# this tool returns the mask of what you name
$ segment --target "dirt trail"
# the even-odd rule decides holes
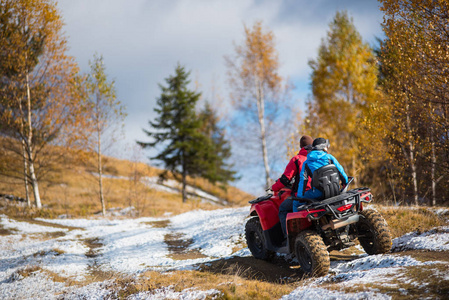
[[[299,281],[306,277],[295,260],[284,259],[283,257],[277,256],[270,261],[259,260],[252,257],[234,257],[227,259],[222,259],[199,265],[199,269],[204,272],[209,272],[217,274],[237,275],[246,279],[266,281],[266,282],[286,284]],[[391,255],[409,255],[420,261],[449,261],[449,252],[421,251],[414,250],[401,252],[391,253]],[[332,251],[330,254],[330,261],[350,261],[358,259],[365,255],[357,255],[347,254],[344,252]]]
[[[253,257],[233,257],[226,259],[221,259],[206,263],[199,266],[200,271],[218,274],[236,275],[247,279],[264,281],[274,283],[289,283],[297,281],[304,277],[304,273],[300,269],[295,263],[286,261],[283,257],[276,257],[270,262],[257,259]]]

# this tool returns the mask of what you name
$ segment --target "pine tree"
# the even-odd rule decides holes
[[[208,102],[206,102],[205,106],[199,114],[199,119],[201,123],[200,131],[212,142],[212,149],[213,159],[210,160],[210,166],[205,177],[212,183],[221,182],[224,188],[228,182],[236,179],[235,174],[237,173],[231,170],[232,166],[227,163],[231,156],[231,147],[228,140],[226,138],[224,129],[219,124],[220,121],[216,113]]]
[[[201,122],[196,114],[195,107],[202,94],[189,90],[188,86],[190,73],[185,71],[184,67],[177,65],[174,75],[165,79],[167,86],[159,85],[162,92],[160,96],[157,100],[157,106],[154,110],[158,115],[154,121],[149,121],[149,125],[155,131],[143,130],[153,140],[150,142],[138,142],[138,144],[145,148],[154,147],[163,147],[163,150],[157,155],[151,158],[162,162],[166,171],[160,175],[164,177],[167,171],[171,172],[176,178],[181,180],[182,184],[182,198],[184,203],[187,199],[187,193],[186,189],[187,181],[187,176],[202,176],[206,177],[209,173],[210,163],[214,158],[213,146],[210,140],[201,131]]]

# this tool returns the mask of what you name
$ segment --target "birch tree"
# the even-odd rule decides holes
[[[278,112],[278,106],[287,89],[284,79],[279,74],[279,62],[278,53],[275,47],[274,33],[264,29],[261,22],[257,22],[251,27],[244,26],[245,37],[243,43],[235,46],[235,55],[225,57],[228,69],[228,75],[231,92],[230,96],[236,109],[245,116],[240,121],[241,128],[232,128],[243,132],[244,139],[242,141],[246,148],[247,146],[251,147],[251,138],[257,135],[257,143],[261,156],[261,160],[264,167],[265,183],[266,187],[271,186],[270,167],[267,136],[269,131],[273,131],[271,127],[273,124],[273,118]],[[257,134],[253,131],[248,129],[255,123],[257,123]]]
[[[61,32],[62,22],[54,1],[46,0],[1,0],[1,7],[2,20],[1,27],[1,83],[1,103],[2,133],[5,137],[3,146],[19,156],[23,161],[23,177],[26,189],[29,181],[33,189],[35,204],[38,209],[42,207],[38,183],[39,175],[49,164],[49,156],[48,145],[67,145],[76,139],[77,126],[82,116],[83,107],[80,95],[78,69],[72,58],[66,55],[67,48],[65,39]]]
[[[449,37],[448,33],[449,23],[449,3],[444,0],[431,1],[407,0],[396,1],[388,0],[383,0],[381,9],[385,14],[384,21],[382,25],[387,38],[382,48],[382,66],[389,71],[389,79],[385,83],[385,90],[388,95],[393,107],[392,113],[394,122],[391,131],[398,133],[389,135],[392,141],[391,145],[402,150],[402,156],[397,156],[399,163],[405,162],[408,168],[411,179],[413,200],[414,204],[419,205],[419,199],[427,194],[426,190],[432,190],[432,205],[437,203],[437,192],[447,195],[449,167],[449,132],[449,87],[448,83],[449,73]],[[437,184],[442,187],[437,190]],[[390,151],[397,151],[392,147]]]
[[[104,166],[103,154],[105,147],[104,143],[106,139],[110,142],[113,141],[116,129],[122,125],[126,116],[124,107],[116,96],[115,86],[114,81],[109,80],[107,76],[105,67],[102,56],[95,54],[93,60],[89,62],[91,70],[86,82],[88,99],[91,109],[90,121],[91,127],[88,149],[96,155],[96,168],[98,175],[98,192],[103,214],[106,215],[106,202],[104,194],[103,172]]]

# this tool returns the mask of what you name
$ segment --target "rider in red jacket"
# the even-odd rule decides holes
[[[312,137],[305,135],[300,138],[300,149],[299,153],[290,160],[283,174],[270,189],[276,192],[280,190],[285,187],[292,189],[292,196],[297,192],[299,180],[299,176],[304,162],[307,158],[308,150],[310,150],[312,145],[313,141]],[[288,213],[293,211],[293,200],[286,199],[279,207],[279,217],[282,229],[285,237],[286,235],[286,217]],[[310,182],[309,182],[306,189],[310,189]]]

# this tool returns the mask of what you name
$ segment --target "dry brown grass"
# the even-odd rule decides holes
[[[116,288],[119,292],[119,298],[125,298],[130,295],[140,292],[150,291],[166,287],[171,287],[174,291],[179,292],[185,289],[194,287],[199,290],[203,290],[216,289],[223,293],[218,299],[277,299],[289,293],[297,287],[292,284],[277,284],[253,280],[248,280],[239,276],[239,272],[244,272],[244,270],[238,270],[233,274],[226,275],[218,274],[213,274],[196,271],[178,271],[166,273],[161,273],[153,271],[146,272],[137,280],[124,277],[116,280]]]
[[[83,162],[76,160],[74,154],[66,154],[65,162],[55,166],[52,172],[39,182],[42,202],[44,206],[43,210],[30,209],[25,207],[3,207],[3,211],[12,216],[19,216],[53,218],[63,214],[75,217],[92,215],[101,211],[101,207],[98,194],[98,182],[94,165],[87,160]],[[105,176],[103,184],[107,208],[124,208],[130,206],[135,206],[137,212],[135,216],[160,216],[167,212],[177,214],[195,209],[215,209],[223,207],[215,204],[205,203],[199,199],[189,199],[186,203],[182,202],[181,195],[154,190],[149,188],[139,181],[130,178],[154,177],[159,175],[160,170],[142,163],[137,163],[105,156],[106,165],[104,171]],[[229,201],[231,206],[245,204],[254,197],[231,186],[224,190],[200,178],[188,178],[188,182],[207,192]],[[10,194],[25,198],[25,193],[22,181],[8,176],[0,176],[0,194]]]
[[[419,207],[402,207],[380,206],[376,206],[376,208],[386,220],[392,233],[393,238],[399,237],[407,233],[416,231],[421,232],[427,231],[435,227],[442,226],[446,224],[445,218],[438,216],[427,208]]]

